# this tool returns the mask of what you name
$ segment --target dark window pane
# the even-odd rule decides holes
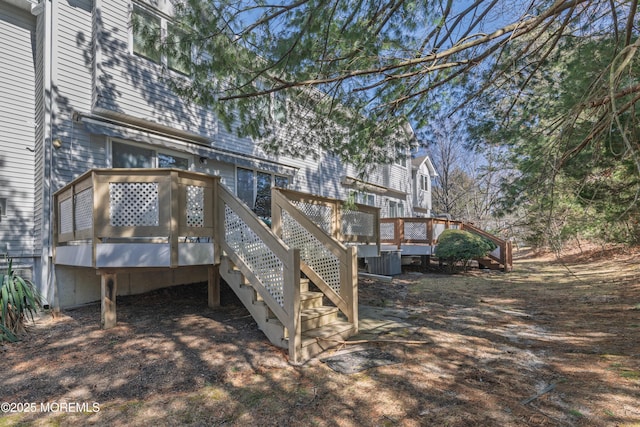
[[[275,184],[274,182],[275,187],[282,188],[287,188],[289,183],[289,181],[288,177],[282,176],[275,176],[274,178],[275,180]]]
[[[177,29],[175,25],[168,24],[167,29],[167,38],[166,42],[167,50],[167,64],[168,68],[183,74],[188,75],[189,73],[189,66],[191,59],[191,46],[186,39],[185,35]]]
[[[153,152],[152,150],[130,145],[113,142],[112,145],[112,166],[115,168],[153,168]]]
[[[254,211],[259,217],[268,218],[271,216],[271,174],[261,172],[257,172],[257,193]]]
[[[253,209],[254,205],[254,174],[252,170],[242,169],[244,168],[237,168],[237,180],[236,184],[237,188],[237,196],[246,204]]]
[[[156,63],[160,63],[160,53],[159,46],[161,25],[159,17],[155,16],[139,7],[134,7],[132,16],[133,36],[133,50],[135,54],[142,56]]]
[[[188,170],[189,166],[189,162],[188,159],[174,156],[169,154],[162,153],[158,153],[158,168],[175,168],[184,170]]]

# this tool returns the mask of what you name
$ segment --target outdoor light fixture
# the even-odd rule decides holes
[[[57,149],[61,148],[62,144],[62,141],[58,138],[57,138],[52,141],[53,148]]]

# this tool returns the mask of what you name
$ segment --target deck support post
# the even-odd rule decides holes
[[[421,268],[422,272],[424,272],[428,271],[430,264],[430,255],[421,255]]]
[[[116,273],[110,272],[101,272],[101,325],[102,329],[108,329],[116,326],[116,305],[117,283],[117,277]]]
[[[208,268],[208,306],[212,308],[220,306],[220,279],[219,264],[217,265],[210,265]]]

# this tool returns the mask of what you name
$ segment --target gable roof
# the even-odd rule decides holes
[[[438,176],[438,175],[428,155],[423,155],[425,156],[413,157],[411,160],[413,170],[416,171],[424,164],[425,164],[429,172],[429,175],[433,177]]]

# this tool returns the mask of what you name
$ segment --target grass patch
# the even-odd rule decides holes
[[[622,369],[619,373],[620,376],[627,379],[638,380],[640,380],[640,371],[629,370],[627,369]]]
[[[621,363],[616,362],[609,365],[609,370],[617,372],[619,376],[626,379],[635,380],[640,380],[640,371],[627,368]]]
[[[569,412],[570,415],[575,417],[580,418],[584,417],[584,415],[578,410],[574,409],[570,409]]]
[[[122,404],[117,407],[121,411],[125,411],[134,410],[134,411],[144,406],[145,402],[137,400],[132,400],[134,401],[129,401]]]

